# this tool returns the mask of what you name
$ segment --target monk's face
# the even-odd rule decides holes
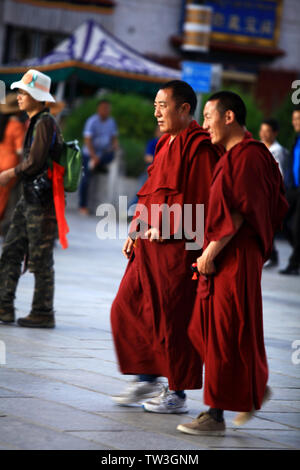
[[[189,105],[186,103],[182,105],[178,105],[174,99],[172,95],[172,89],[163,89],[158,91],[154,103],[154,116],[156,117],[159,128],[162,133],[168,133],[174,136],[178,134],[181,130],[185,128],[188,119],[189,113]]]
[[[226,116],[220,113],[217,107],[217,100],[213,101],[208,101],[205,105],[203,113],[204,117],[203,128],[209,132],[211,139],[212,144],[224,144],[227,138],[228,133],[228,129],[226,123]]]

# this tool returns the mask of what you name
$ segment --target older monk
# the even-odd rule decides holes
[[[172,81],[163,86],[157,93],[154,104],[156,119],[163,135],[157,144],[154,164],[150,166],[148,179],[138,194],[138,205],[130,235],[123,248],[124,255],[130,259],[111,310],[111,320],[115,346],[122,374],[133,374],[138,376],[125,391],[112,398],[120,405],[142,402],[153,396],[157,397],[144,403],[144,408],[148,411],[163,413],[181,413],[187,411],[185,389],[202,388],[201,365],[196,351],[188,337],[187,331],[193,308],[196,292],[196,284],[192,279],[190,267],[203,242],[203,225],[197,218],[197,208],[207,204],[210,183],[218,155],[217,149],[210,143],[209,135],[192,118],[197,101],[194,91],[186,82]],[[162,390],[157,379],[160,375],[167,378],[169,387]],[[171,208],[175,210],[172,214],[167,210]],[[171,216],[166,224],[166,215]],[[190,211],[190,220],[186,215]]]

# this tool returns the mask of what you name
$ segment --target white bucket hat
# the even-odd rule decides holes
[[[42,101],[55,102],[55,100],[50,93],[51,79],[46,75],[38,71],[39,70],[29,69],[25,74],[20,81],[11,84],[11,89],[19,88],[25,91],[31,95],[36,101]]]

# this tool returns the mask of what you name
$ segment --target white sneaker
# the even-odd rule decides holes
[[[122,405],[127,405],[131,404],[138,403],[146,399],[158,396],[162,391],[163,385],[159,382],[156,381],[154,382],[138,381],[134,380],[136,381],[131,382],[128,386],[121,394],[116,396],[112,396],[112,400],[116,402],[117,404]]]
[[[143,403],[143,406],[146,411],[158,413],[185,413],[189,410],[186,405],[186,398],[181,398],[174,392],[169,390],[168,387],[164,387],[163,392],[158,396],[150,400]]]

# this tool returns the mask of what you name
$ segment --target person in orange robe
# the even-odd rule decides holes
[[[196,293],[196,284],[192,279],[191,265],[200,250],[203,240],[203,223],[197,223],[196,205],[206,205],[214,167],[219,156],[218,151],[211,143],[208,134],[192,118],[198,100],[193,90],[186,82],[172,81],[163,86],[157,93],[154,104],[156,119],[163,135],[157,144],[154,162],[149,168],[147,181],[138,193],[138,203],[134,219],[131,225],[130,234],[123,247],[123,254],[130,260],[111,309],[111,323],[115,346],[121,373],[139,375],[126,390],[112,399],[119,404],[126,405],[145,401],[144,408],[148,411],[164,413],[179,413],[187,411],[185,389],[202,388],[202,375],[197,353],[189,340],[187,332]],[[177,207],[178,212],[171,216],[164,234],[164,212],[159,210],[165,203],[165,208]],[[185,207],[188,203],[191,216],[189,222],[182,225]],[[157,376],[167,377],[169,388],[162,389]],[[153,400],[146,400],[154,396]]]
[[[5,104],[0,104],[0,172],[1,172],[17,165],[19,161],[22,150],[25,133],[25,125],[19,121],[17,116],[20,112],[15,94],[13,93],[7,95]],[[16,182],[16,177],[10,181],[8,185],[0,187],[0,221],[3,219],[8,200],[12,189]]]
[[[251,134],[245,131],[246,108],[240,97],[232,92],[222,91],[211,96],[204,107],[204,128],[210,132],[212,143],[224,145],[226,152],[216,164],[210,192],[205,231],[204,251],[197,261],[198,270],[200,274],[197,295],[193,314],[189,329],[189,335],[205,366],[204,403],[211,407],[190,423],[180,424],[177,429],[188,434],[225,433],[223,410],[239,411],[234,421],[237,426],[245,423],[270,395],[270,390],[267,386],[268,368],[264,344],[261,285],[262,266],[271,254],[274,230],[281,225],[288,206],[284,194],[282,178],[277,164],[270,152],[263,144],[251,138]]]

